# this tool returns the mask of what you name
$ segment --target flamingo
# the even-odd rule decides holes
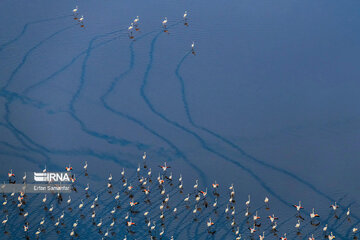
[[[132,218],[129,219],[131,220],[127,222],[127,226],[130,227],[134,225],[136,225],[132,220]]]
[[[311,219],[316,218],[314,217],[319,217],[319,215],[315,213],[314,208],[313,208],[311,213],[310,214]]]
[[[248,201],[245,202],[247,203],[245,203],[247,207],[249,206],[251,202],[250,197],[250,195],[248,195]]]
[[[196,182],[194,186],[194,189],[197,189],[198,187],[198,180],[196,180]]]
[[[288,234],[284,233],[284,236],[279,239],[283,240],[287,240],[287,239],[286,235]]]
[[[328,228],[328,224],[326,224],[323,228],[323,232],[326,232]]]
[[[275,217],[274,213],[272,216],[268,216],[269,220],[270,218],[271,223],[272,223],[279,218]]]
[[[6,225],[8,221],[8,215],[6,215],[6,217],[2,222],[3,225]]]
[[[42,219],[40,223],[40,225],[43,225],[45,222],[45,218],[43,216]]]
[[[9,179],[10,178],[15,176],[15,173],[14,175],[12,168],[8,174]]]
[[[214,221],[213,223],[210,217],[207,223],[207,227],[210,227],[214,225]]]
[[[186,198],[185,197],[184,202],[188,202],[189,200],[189,198],[190,194],[188,194]]]
[[[330,209],[331,208],[335,211],[338,207],[339,209],[339,207],[336,202],[334,204],[330,205]]]
[[[78,220],[76,220],[73,224],[73,228],[76,228],[78,224]]]
[[[85,164],[83,168],[84,168],[86,172],[88,165],[87,161],[85,161],[85,163]]]
[[[172,168],[169,166],[168,167],[166,161],[162,167],[162,165],[158,166],[165,172],[168,168]]]
[[[162,23],[165,28],[168,21],[167,17],[166,16],[162,22]]]
[[[102,219],[100,219],[99,224],[98,222],[97,227],[99,227],[99,229],[102,225]]]
[[[71,11],[75,14],[78,12],[78,6],[77,6]]]
[[[69,166],[65,167],[66,171],[70,172],[72,169],[71,165],[69,163]],[[82,19],[81,22],[83,19],[83,15],[79,20],[79,22],[81,18]]]
[[[261,218],[258,216],[258,212],[256,210],[256,213],[253,217],[254,222],[255,221]]]
[[[261,236],[260,234],[259,236],[259,240],[264,240],[265,238],[264,231]]]
[[[252,228],[250,226],[249,229],[251,234],[255,233],[256,232],[255,223]]]
[[[38,229],[35,233],[37,237],[38,237],[41,232],[41,229],[39,227]]]
[[[303,209],[302,204],[301,206],[301,201],[299,201],[299,205],[296,205],[296,204],[292,206],[296,208],[298,212],[302,209]]]

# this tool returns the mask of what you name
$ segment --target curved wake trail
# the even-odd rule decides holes
[[[133,46],[134,42],[130,42],[130,64],[128,69],[124,72],[114,79],[109,88],[100,98],[104,107],[105,108],[111,112],[122,117],[131,121],[140,126],[169,145],[175,152],[176,156],[177,156],[185,160],[185,161],[188,165],[189,162],[186,156],[176,145],[166,138],[136,118],[133,117],[129,115],[119,111],[115,109],[108,104],[106,100],[107,98],[115,88],[118,82],[125,77],[131,72],[134,67],[135,61],[135,57],[134,50]],[[137,39],[140,39],[154,32],[151,32],[144,35]],[[201,180],[205,182],[205,179]],[[193,167],[192,165],[189,166]]]
[[[206,143],[199,135],[192,131],[186,128],[175,121],[169,119],[164,115],[155,109],[155,108],[147,97],[145,91],[148,79],[149,74],[152,67],[153,59],[153,54],[156,42],[161,33],[161,32],[151,41],[151,48],[149,54],[150,59],[146,71],[144,75],[143,82],[140,91],[141,96],[151,111],[165,121],[170,124],[174,126],[195,137],[199,141],[203,148],[209,152],[234,164],[241,168],[245,171],[249,173],[259,184],[271,194],[284,204],[288,206],[292,205],[286,201],[280,196],[276,193],[260,178],[250,169],[245,167],[236,161],[227,157],[224,155],[216,151],[209,147]],[[203,172],[202,173],[202,177],[206,178]],[[199,171],[201,171],[200,169],[195,166]]]
[[[232,163],[240,168],[246,172],[256,180],[267,192],[273,196],[287,207],[292,208],[292,204],[288,202],[278,194],[262,180],[259,176],[254,173],[251,169],[244,166],[238,162],[211,148],[207,145],[205,141],[199,135],[192,131],[186,128],[182,125],[175,121],[169,119],[163,114],[156,109],[146,95],[145,91],[148,80],[149,74],[152,67],[153,61],[153,54],[156,42],[161,33],[160,31],[155,37],[152,41],[149,54],[150,59],[143,78],[143,82],[140,90],[140,94],[144,101],[148,107],[154,114],[158,116],[166,122],[172,125],[193,136],[199,141],[202,146],[202,148],[215,155],[227,161]],[[341,234],[336,232],[339,236]]]
[[[177,123],[169,120],[163,115],[155,109],[147,97],[146,98],[145,89],[146,85],[150,70],[151,70],[153,61],[153,54],[155,46],[155,44],[158,38],[163,32],[161,30],[154,38],[151,43],[150,51],[149,53],[149,57],[150,59],[143,78],[143,82],[140,89],[140,94],[143,99],[151,111],[160,117],[167,122],[171,124],[184,130],[186,128],[184,128]],[[186,158],[184,160],[195,170],[199,173],[199,176],[202,180],[205,185],[208,185],[207,179],[203,171],[198,167]],[[175,25],[179,23],[174,24]]]
[[[16,37],[9,41],[0,45],[0,52],[4,50],[8,45],[10,45],[15,42],[19,40],[26,32],[29,26],[35,24],[46,22],[49,22],[55,20],[66,18],[72,15],[63,15],[65,16],[61,16],[53,18],[44,19],[30,22],[25,24],[22,30]]]
[[[176,67],[175,74],[179,81],[181,86],[181,91],[182,99],[184,107],[188,120],[192,126],[205,132],[213,136],[227,144],[235,149],[239,152],[245,157],[251,160],[256,163],[288,176],[309,188],[319,195],[323,197],[332,202],[336,201],[335,200],[317,188],[312,184],[291,172],[282,168],[272,165],[256,158],[248,153],[239,146],[217,133],[204,127],[199,125],[194,122],[190,112],[189,105],[186,98],[185,82],[180,74],[180,70],[182,65],[186,59],[191,53],[189,50],[180,61]],[[359,219],[356,217],[357,221]],[[342,207],[343,209],[347,208]]]
[[[60,30],[51,35],[45,39],[41,41],[33,47],[26,53],[21,62],[15,69],[12,73],[5,86],[0,92],[0,96],[3,96],[7,100],[5,104],[5,115],[4,117],[6,124],[2,124],[11,131],[14,136],[18,139],[20,143],[31,151],[39,154],[44,157],[48,166],[55,165],[50,162],[50,157],[45,154],[46,153],[62,155],[81,155],[92,156],[104,160],[110,160],[116,163],[120,163],[124,165],[124,166],[133,167],[132,164],[124,160],[120,161],[117,157],[102,153],[97,153],[90,149],[84,150],[70,150],[70,151],[50,149],[37,143],[25,134],[18,129],[11,123],[10,116],[11,113],[10,108],[10,104],[16,99],[29,102],[29,98],[21,96],[15,93],[12,93],[7,90],[6,89],[17,73],[22,67],[26,62],[28,58],[33,51],[38,48],[45,42],[49,40],[58,34],[72,27],[72,26]],[[38,108],[43,108],[44,104],[33,105]],[[108,34],[116,33],[118,31],[115,31]],[[36,147],[35,148],[31,147],[30,144]],[[28,142],[29,144],[25,143]]]
[[[11,83],[13,81],[14,77],[17,73],[22,67],[25,63],[28,57],[32,52],[38,48],[45,42],[49,40],[59,34],[75,26],[72,25],[64,28],[52,34],[38,43],[29,50],[24,56],[21,62],[15,69],[11,74],[10,78],[8,80],[5,85],[2,89],[3,90],[1,91],[6,90]]]

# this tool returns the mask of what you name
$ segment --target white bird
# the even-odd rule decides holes
[[[83,22],[84,18],[83,14],[79,19],[79,22]]]
[[[6,219],[3,220],[2,223],[4,226],[8,221],[8,215],[6,215]]]
[[[116,199],[114,200],[118,200],[120,197],[120,192],[118,192],[114,198]]]
[[[323,227],[323,231],[326,232],[328,228],[328,224],[327,224]]]
[[[85,164],[83,168],[84,168],[86,172],[88,165],[87,161],[85,161],[85,163]]]
[[[99,224],[98,222],[97,227],[101,227],[102,225],[102,219],[100,219]]]
[[[335,237],[332,232],[331,233],[328,237],[329,240],[331,240],[335,239]]]
[[[350,216],[350,208],[348,208],[346,215],[349,216]]]
[[[78,12],[78,6],[76,6],[72,11],[74,14]]]
[[[47,196],[45,195],[42,201],[44,204],[47,200]]]
[[[214,221],[213,223],[210,217],[207,223],[207,227],[210,227],[214,225]]]
[[[194,186],[193,185],[194,189],[196,189],[198,188],[198,180],[196,180],[196,182]]]
[[[58,226],[60,223],[60,219],[58,218],[56,223],[53,225]]]
[[[301,206],[301,202],[300,200],[298,205],[294,204],[293,207],[295,207],[298,212],[302,209],[303,209],[302,204]]]
[[[167,26],[166,25],[168,21],[166,16],[162,22],[163,26]]]
[[[213,202],[213,206],[214,208],[217,207],[217,199],[216,197],[214,204]]]
[[[287,235],[288,234],[284,233],[284,237],[279,238],[282,240],[287,240]]]
[[[301,224],[300,221],[301,220],[298,220],[295,226],[295,228],[299,229]]]
[[[261,218],[258,216],[258,212],[256,210],[256,213],[253,217],[254,222],[255,221]]]
[[[40,223],[40,225],[43,225],[45,222],[45,218],[43,216],[42,219]]]
[[[192,50],[194,50],[194,46],[195,46],[194,40],[191,45]]]
[[[144,161],[146,158],[147,157],[146,152],[144,152],[142,157]],[[134,20],[134,24],[135,23],[139,21],[139,16],[136,16],[138,17]]]
[[[265,238],[264,231],[262,235],[259,235],[259,240],[264,240]]]
[[[187,15],[187,11],[185,11],[183,17],[185,19],[186,19],[188,14]]]
[[[313,208],[311,213],[310,214],[311,219],[316,218],[314,217],[319,217],[319,215],[315,213],[314,208]]]
[[[83,200],[81,198],[81,203],[79,205],[79,209],[83,209],[82,208],[84,205]]]
[[[75,233],[73,228],[71,232],[70,231],[70,236],[74,236]]]
[[[159,234],[161,236],[164,234],[165,230],[163,227],[161,231]]]
[[[330,205],[330,209],[331,208],[335,211],[338,207],[339,209],[339,207],[336,202],[334,204]]]
[[[250,195],[248,195],[248,201],[245,202],[247,203],[245,203],[247,207],[249,206],[251,202],[250,197]]]
[[[138,164],[137,172],[140,172],[141,168],[140,169],[140,164]]]
[[[76,220],[73,224],[73,228],[76,228],[78,224],[78,220]]]
[[[188,203],[189,199],[190,194],[188,194],[186,198],[184,200],[186,203],[187,201]]]

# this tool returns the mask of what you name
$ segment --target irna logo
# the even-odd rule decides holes
[[[68,173],[52,173],[44,172],[46,173],[40,172],[41,173],[34,172],[34,180],[37,182],[70,182],[70,178]]]

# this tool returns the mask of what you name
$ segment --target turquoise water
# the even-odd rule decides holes
[[[241,212],[250,193],[255,206],[260,207],[265,196],[271,199],[271,209],[284,220],[296,214],[291,205],[301,200],[308,213],[313,206],[322,217],[320,228],[327,222],[339,239],[349,239],[351,228],[357,224],[360,198],[357,174],[359,166],[359,88],[357,59],[359,55],[359,3],[355,1],[167,1],[150,2],[146,1],[38,1],[1,1],[0,6],[0,115],[0,149],[3,179],[10,168],[20,177],[24,171],[40,171],[46,166],[48,170],[58,171],[71,164],[80,176],[84,160],[89,162],[89,178],[78,182],[84,186],[89,182],[100,189],[111,172],[118,181],[122,168],[134,173],[145,150],[152,169],[167,160],[176,176],[182,172],[185,187],[191,190],[196,178],[204,188],[216,180],[226,193],[229,185],[234,182]],[[337,200],[343,215],[349,205],[354,215],[351,224],[344,219],[334,220],[329,212],[329,205]],[[190,228],[178,237],[184,239],[205,239],[205,226],[200,224],[202,231]],[[74,20],[71,11],[75,5],[79,6],[80,15],[84,14],[84,29]],[[136,16],[140,16],[139,31],[135,31],[131,40],[127,28]],[[291,218],[289,224],[282,225],[281,232],[294,234],[295,218]],[[228,229],[223,222],[214,239],[233,239],[233,235],[222,235],[220,229]],[[166,33],[162,27],[164,17],[169,19]],[[185,26],[182,16],[186,9],[189,16]],[[190,50],[195,40],[195,56]],[[42,238],[53,238],[57,235],[42,235]],[[41,222],[40,213],[33,222]],[[11,233],[23,237],[23,231]],[[31,237],[38,227],[31,227]],[[83,223],[82,237],[87,232]],[[174,229],[182,223],[174,223]],[[303,232],[312,232],[311,227]]]

